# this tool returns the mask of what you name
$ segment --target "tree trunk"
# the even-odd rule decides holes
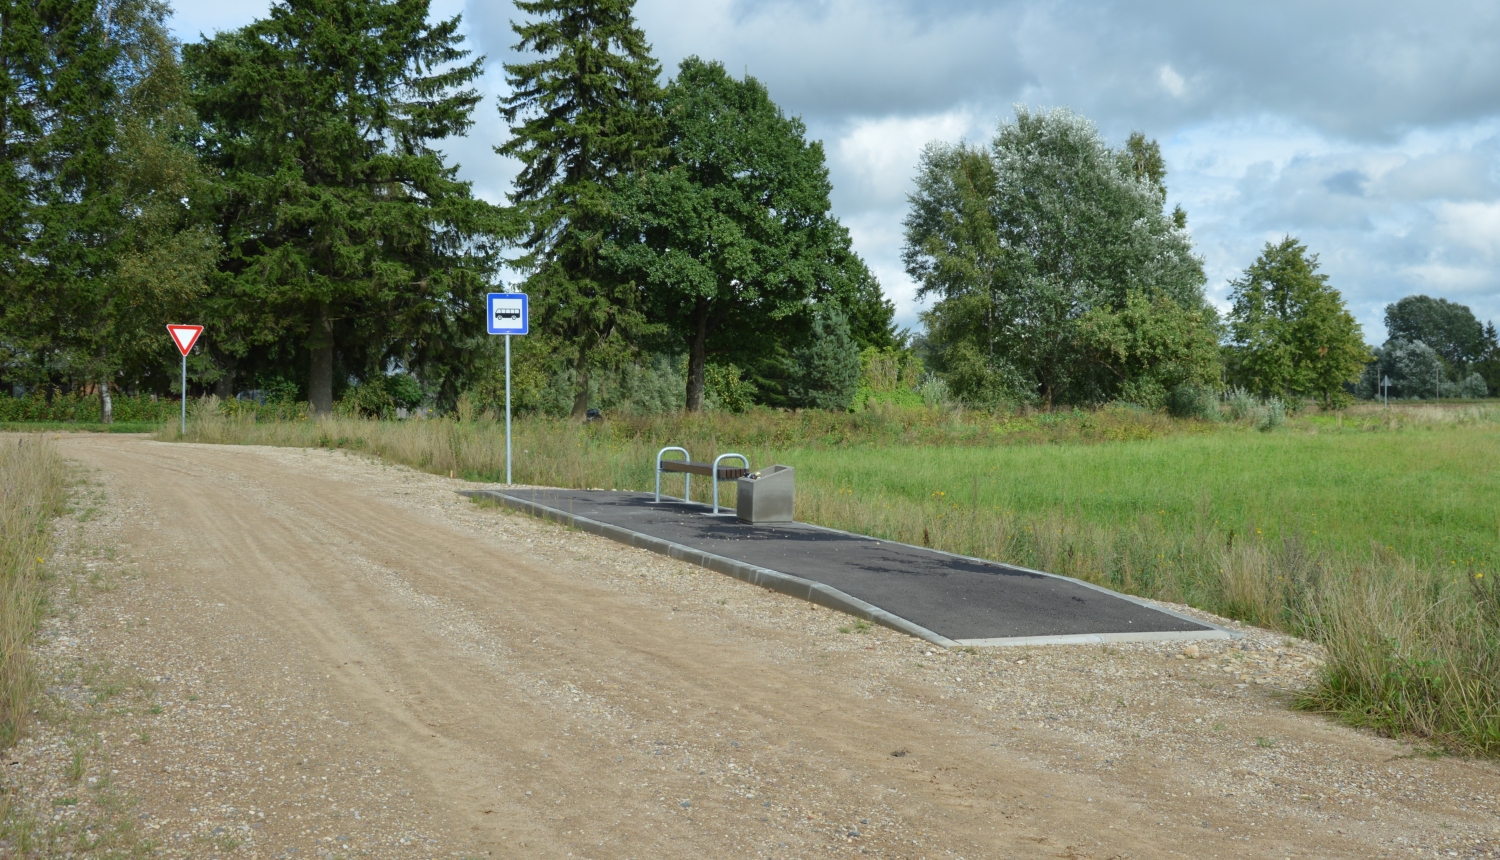
[[[100,372],[99,390],[101,411],[101,424],[112,424],[112,403],[110,389],[110,374],[107,369]],[[105,364],[107,356],[106,349],[102,346],[99,350],[99,358],[101,365]]]
[[[326,416],[331,414],[332,409],[333,349],[332,327],[326,304],[319,304],[310,346],[309,399],[309,415],[314,416]]]
[[[686,397],[686,409],[691,412],[701,412],[703,408],[706,360],[706,340],[710,304],[707,298],[699,297],[694,309],[694,322],[692,338],[690,343]]]
[[[575,366],[575,398],[570,417],[574,420],[582,421],[586,419],[590,400],[590,376],[587,361],[587,354],[586,350],[580,350]]]
[[[215,394],[221,400],[226,400],[233,399],[235,395],[234,387],[235,374],[233,369],[226,369],[215,383]]]

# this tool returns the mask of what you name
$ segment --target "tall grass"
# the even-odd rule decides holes
[[[36,682],[29,660],[28,647],[45,606],[44,560],[50,548],[49,521],[61,512],[65,498],[65,470],[54,442],[36,437],[18,440],[0,440],[0,750],[14,744],[23,728]]]
[[[1426,407],[1290,417],[1284,429],[1256,433],[1257,418],[1225,423],[1183,420],[1127,409],[994,416],[943,409],[887,408],[856,414],[809,412],[616,417],[590,426],[533,417],[515,423],[516,481],[549,486],[650,490],[657,448],[683,444],[699,459],[731,450],[748,455],[756,466],[779,462],[798,467],[797,518],[837,528],[1047,570],[1149,597],[1185,603],[1245,621],[1313,636],[1328,647],[1327,678],[1304,703],[1389,732],[1420,734],[1461,749],[1500,754],[1500,685],[1494,683],[1496,627],[1479,585],[1495,582],[1500,555],[1494,499],[1500,496],[1500,410],[1492,406]],[[210,406],[200,409],[189,427],[190,440],[350,448],[430,471],[495,482],[504,475],[503,427],[492,420],[270,422],[226,415]],[[703,501],[710,489],[700,480],[693,495]]]
[[[1406,562],[1389,556],[1380,570],[1360,568],[1328,581],[1312,600],[1311,627],[1331,657],[1318,686],[1301,696],[1300,707],[1332,713],[1352,724],[1373,728],[1388,735],[1414,735],[1431,738],[1453,749],[1500,757],[1500,590],[1493,571],[1466,571],[1458,575],[1459,588],[1412,570],[1396,576]]]

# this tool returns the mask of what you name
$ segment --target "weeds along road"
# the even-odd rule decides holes
[[[828,856],[1022,858],[1496,856],[1500,766],[1436,757],[1287,709],[1283,689],[1308,680],[1317,649],[1254,630],[1240,643],[1038,649],[936,654],[927,644],[693,567],[461,499],[452,492],[464,484],[331,451],[167,444],[136,437],[77,435],[62,438],[64,454],[83,465],[86,515],[61,524],[66,565],[97,572],[44,632],[39,647],[60,709],[70,694],[66,666],[105,665],[125,678],[75,788],[59,775],[56,725],[7,754],[11,777],[46,811],[45,792],[71,792],[83,807],[105,774],[158,856],[715,858]]]

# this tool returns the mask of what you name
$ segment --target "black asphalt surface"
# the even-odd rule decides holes
[[[654,505],[652,493],[550,490],[505,491],[506,495],[760,567],[826,584],[949,638],[961,640],[1080,634],[1203,632],[1212,628],[1070,580],[992,563],[956,557],[915,546],[872,539],[805,524],[748,525],[728,516],[711,516],[709,506],[665,501]]]

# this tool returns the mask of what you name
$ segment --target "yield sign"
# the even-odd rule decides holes
[[[204,327],[200,325],[167,325],[169,332],[182,355],[187,356],[198,338],[201,334]]]

